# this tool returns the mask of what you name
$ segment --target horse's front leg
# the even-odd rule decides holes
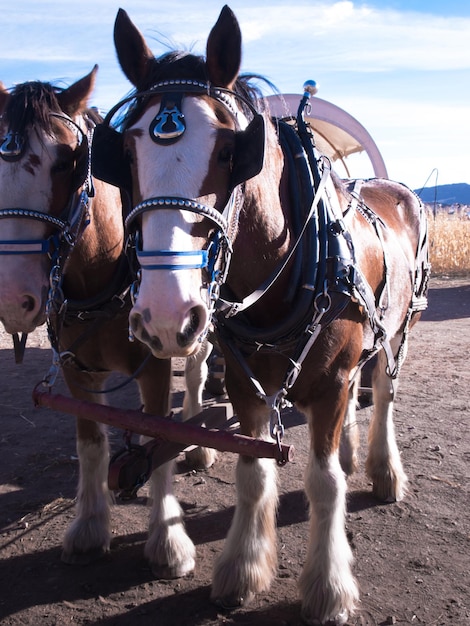
[[[345,530],[346,492],[346,480],[339,459],[339,443],[343,416],[348,399],[348,387],[344,382],[330,388],[323,401],[319,401],[302,407],[308,418],[312,435],[312,442],[306,474],[305,487],[310,506],[310,534],[306,561],[299,582],[302,605],[302,616],[307,624],[322,624],[330,622],[337,624],[345,624],[350,613],[354,611],[358,598],[357,586],[351,571],[352,555]]]
[[[393,418],[393,402],[397,387],[397,380],[392,380],[386,373],[387,361],[383,350],[378,355],[377,364],[373,373],[373,391],[374,411],[369,430],[368,454],[366,462],[366,471],[373,484],[373,493],[379,499],[386,502],[400,501],[406,494],[408,481],[402,465],[400,454],[396,442]],[[403,353],[406,354],[406,345]]]
[[[173,492],[173,479],[174,461],[170,461],[154,470],[150,479],[150,496],[151,508],[149,524],[149,533],[144,552],[155,577],[166,579],[184,576],[194,569],[195,561],[195,548],[184,527],[182,510]],[[171,361],[161,361],[152,359],[143,373],[139,378],[139,387],[145,411],[157,415],[167,415],[169,410],[171,371]]]
[[[340,461],[342,469],[347,476],[351,475],[358,469],[358,457],[357,453],[359,445],[359,431],[356,414],[357,403],[359,383],[359,376],[350,386],[349,390],[347,407],[343,423],[340,445]]]
[[[150,565],[154,576],[160,579],[171,579],[185,576],[193,570],[195,565],[195,548],[184,527],[182,510],[173,492],[173,474],[174,462],[172,461],[161,466],[153,472],[150,483],[150,496],[152,503],[149,526],[149,536],[145,545],[144,554]]]
[[[223,551],[214,568],[211,599],[223,608],[232,608],[248,603],[254,595],[268,589],[275,574],[277,566],[276,516],[278,496],[277,491],[277,467],[272,459],[251,458],[240,456],[237,464],[236,475],[237,502],[234,516]],[[267,410],[265,406],[259,406],[250,413],[250,424],[267,422]],[[269,439],[268,429],[255,433],[245,426],[242,430],[245,434]],[[242,425],[245,421],[239,410],[235,409]]]
[[[78,418],[76,423],[77,441],[76,445],[79,462],[79,480],[76,503],[76,517],[67,529],[63,542],[62,560],[67,563],[74,564],[86,564],[95,560],[109,550],[111,533],[110,528],[110,506],[112,499],[108,486],[109,447],[106,428],[102,425],[92,421]],[[88,376],[77,376],[64,370],[64,375],[74,396],[102,402],[99,398],[80,391],[72,384],[72,380],[80,381],[80,386],[85,387],[94,386]]]
[[[210,354],[213,346],[206,340],[196,354],[186,359],[185,368],[185,377],[186,387],[183,404],[183,420],[187,420],[202,411],[203,396],[203,392],[208,373],[208,366],[206,360]],[[204,447],[197,447],[186,452],[185,457],[189,466],[195,469],[207,469],[212,466],[216,459],[216,450]]]

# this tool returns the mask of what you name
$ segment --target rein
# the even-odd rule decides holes
[[[48,252],[52,262],[49,280],[50,284],[46,305],[46,319],[48,336],[52,351],[52,363],[42,382],[46,387],[52,387],[61,368],[66,365],[75,367],[81,371],[90,373],[102,371],[86,367],[75,355],[77,348],[92,337],[106,321],[111,319],[125,309],[130,297],[132,279],[128,259],[122,254],[117,272],[103,292],[92,298],[80,301],[72,300],[65,295],[63,289],[63,278],[66,265],[69,258],[84,232],[90,221],[90,200],[95,194],[91,169],[91,148],[95,122],[86,116],[85,120],[88,126],[87,136],[76,123],[66,116],[52,114],[81,132],[85,140],[87,158],[86,165],[83,169],[84,177],[80,184],[83,188],[79,195],[75,208],[70,211],[67,219],[53,218],[60,233],[55,236],[58,242],[52,250]],[[60,350],[60,336],[63,326],[76,321],[90,324],[68,349]],[[86,392],[98,394],[110,393],[121,389],[138,376],[147,363],[151,355],[150,351],[148,355],[136,370],[122,382],[111,388],[100,390],[81,388]],[[35,212],[38,219],[47,220],[52,216],[39,212]]]
[[[298,134],[302,142],[297,139],[295,160],[302,160],[307,171],[299,186],[310,188],[310,193],[305,192],[300,205],[304,211],[304,216],[297,228],[295,242],[275,272],[257,289],[238,303],[219,296],[220,288],[225,283],[233,245],[227,229],[233,220],[235,200],[233,189],[228,203],[221,214],[214,207],[203,205],[189,198],[159,197],[146,199],[133,209],[126,220],[126,228],[129,232],[137,217],[150,210],[171,209],[192,211],[211,220],[225,245],[226,262],[219,274],[210,276],[209,299],[209,311],[222,338],[231,348],[255,387],[257,394],[271,407],[271,433],[280,445],[283,429],[280,419],[280,409],[288,405],[286,398],[300,371],[302,363],[323,327],[336,318],[349,302],[352,289],[350,282],[351,269],[354,263],[353,249],[342,222],[338,202],[333,206],[334,191],[330,175],[331,169],[328,159],[316,155],[313,150],[312,138],[304,126],[303,111],[311,94],[306,91],[298,112],[297,127],[305,129]],[[287,332],[296,347],[282,390],[269,398],[252,374],[236,343],[239,334],[233,331],[234,325],[232,319],[255,304],[277,281],[287,266],[306,245],[305,238],[309,231],[308,254],[312,245],[316,246],[314,255],[315,263],[307,272],[308,277],[302,287],[305,295],[301,317],[296,310],[297,323],[301,322],[300,339],[298,334],[292,335],[292,325]],[[205,268],[208,264],[208,255],[206,250],[185,253],[165,250],[145,251],[139,250],[139,237],[134,240],[137,258],[143,270],[169,270]],[[187,90],[187,86],[181,86],[181,81],[168,81],[168,84],[158,84],[158,91],[170,92],[177,86],[179,90]],[[241,322],[242,334],[252,338],[256,332]],[[119,103],[110,112],[106,119],[110,120],[123,103]],[[264,342],[255,346],[256,350],[265,347],[278,349],[276,344],[267,346]],[[200,93],[201,85],[197,84],[195,89],[191,88],[190,93]],[[241,324],[234,323],[238,331]],[[238,95],[229,91],[232,98]],[[309,317],[305,322],[305,312]],[[274,338],[279,341],[279,333]]]
[[[257,289],[249,295],[244,298],[241,302],[229,301],[219,296],[216,307],[218,311],[222,313],[225,318],[230,318],[247,309],[255,304],[276,282],[294,255],[305,234],[306,230],[314,215],[323,196],[324,191],[331,172],[331,166],[329,161],[326,157],[322,157],[323,163],[322,173],[319,185],[315,192],[314,198],[302,228],[294,244],[278,269]]]
[[[52,387],[61,368],[65,365],[74,367],[83,372],[95,373],[108,370],[90,369],[80,362],[75,354],[78,348],[98,331],[102,325],[122,312],[126,313],[131,296],[131,273],[126,255],[121,255],[118,269],[109,285],[98,296],[82,301],[77,301],[65,299],[61,290],[54,304],[55,325],[50,324],[48,331],[53,353],[53,360],[49,370],[42,382],[46,387]],[[76,322],[82,322],[87,324],[86,330],[84,330],[68,349],[61,351],[59,347],[59,337],[63,327]],[[147,364],[152,355],[150,351],[147,356],[133,373],[115,386],[102,390],[90,389],[76,385],[85,392],[96,394],[102,394],[114,392],[124,387],[136,378]]]
[[[50,274],[50,287],[46,309],[53,296],[51,295],[53,288],[57,294],[61,272],[61,259],[67,259],[88,223],[89,207],[89,195],[85,192],[81,192],[75,204],[75,208],[71,212],[75,219],[69,221],[54,217],[39,211],[24,209],[6,209],[0,210],[0,218],[19,218],[40,221],[52,226],[58,231],[47,238],[35,240],[0,240],[0,255],[16,255],[47,254],[53,263]],[[22,363],[26,347],[27,333],[22,333],[21,339],[17,333],[12,334],[16,364]]]
[[[317,153],[312,132],[304,120],[304,111],[314,90],[306,82],[304,95],[299,105],[296,122],[297,140],[301,149],[288,156],[298,177],[298,163],[302,162],[307,172],[300,185],[303,200],[297,204],[302,210],[293,213],[295,241],[280,265],[260,287],[240,301],[233,301],[220,295],[220,288],[224,286],[232,252],[232,241],[228,230],[239,210],[234,195],[237,188],[233,187],[229,201],[222,213],[211,206],[203,205],[192,199],[173,197],[157,197],[144,200],[131,211],[125,224],[142,270],[208,269],[210,256],[209,251],[215,246],[214,258],[218,258],[220,242],[224,248],[222,270],[210,274],[208,309],[221,339],[230,350],[250,380],[257,394],[271,410],[271,435],[280,443],[284,430],[280,417],[280,410],[290,405],[288,395],[300,373],[303,362],[323,329],[336,319],[351,302],[356,302],[367,316],[374,335],[374,346],[364,357],[357,370],[382,347],[388,360],[388,374],[393,381],[398,374],[407,330],[413,314],[422,305],[420,296],[413,299],[405,325],[402,344],[396,360],[381,319],[389,303],[388,269],[380,219],[352,194],[352,207],[369,217],[384,250],[384,289],[377,303],[371,288],[356,263],[353,241],[343,222],[343,216],[331,177],[331,167],[328,160]],[[190,211],[207,218],[216,226],[219,242],[211,242],[208,250],[185,252],[163,250],[141,251],[139,236],[131,233],[137,217],[150,210],[173,209]],[[294,273],[300,282],[290,287],[291,299],[298,296],[302,305],[297,302],[293,313],[282,325],[282,329],[253,329],[241,314],[260,300],[295,258]],[[108,123],[123,104],[133,99],[164,93],[161,108],[176,101],[181,102],[181,92],[207,94],[226,104],[236,119],[231,99],[238,98],[237,93],[221,90],[227,98],[220,98],[221,91],[202,83],[176,80],[158,84],[147,91],[128,98],[112,108],[106,119]],[[275,394],[268,396],[249,368],[245,356],[247,352],[272,351],[288,356],[289,363],[282,386]],[[173,120],[174,131],[168,137],[168,143],[176,142],[186,127],[177,110],[164,108],[165,114]],[[157,126],[162,129],[161,110],[149,128],[151,136]],[[250,109],[255,116],[260,116],[249,102]],[[179,100],[171,96],[173,91],[179,92]],[[155,141],[164,143],[161,133]]]

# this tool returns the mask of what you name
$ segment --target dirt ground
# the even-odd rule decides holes
[[[211,572],[234,511],[234,454],[224,452],[211,470],[197,473],[188,470],[180,456],[174,486],[184,509],[187,529],[198,550],[195,574],[181,580],[155,581],[143,557],[148,512],[146,486],[133,502],[117,502],[113,509],[113,538],[110,555],[90,566],[67,566],[60,561],[62,535],[73,514],[78,469],[74,437],[74,417],[32,407],[31,390],[48,370],[51,356],[43,330],[31,336],[23,365],[15,365],[10,337],[0,334],[0,410],[0,625],[51,625],[75,624],[187,626],[243,625],[290,626],[300,624],[296,583],[305,557],[308,528],[306,502],[302,488],[306,454],[306,426],[295,412],[285,414],[285,443],[295,445],[295,460],[280,470],[280,505],[278,518],[279,570],[270,592],[257,598],[251,606],[226,614],[209,603]],[[469,515],[470,439],[470,280],[432,279],[429,308],[412,334],[408,359],[403,368],[395,413],[398,442],[410,483],[410,493],[403,502],[385,505],[373,500],[363,468],[349,482],[347,527],[355,557],[354,570],[361,588],[361,611],[348,622],[352,625],[424,624],[428,626],[470,624],[470,519]],[[129,388],[113,394],[109,404],[138,408],[136,391]],[[362,436],[361,457],[364,462],[370,407],[357,412]],[[121,447],[121,433],[111,431],[113,450]],[[181,404],[181,393],[175,393],[174,406]],[[63,393],[65,389],[60,381],[53,390]]]

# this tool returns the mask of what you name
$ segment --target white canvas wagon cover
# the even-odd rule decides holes
[[[326,155],[333,161],[340,161],[349,177],[349,171],[347,159],[351,155],[363,152],[367,154],[375,176],[388,178],[386,166],[377,146],[368,131],[351,115],[336,105],[315,96],[310,101],[310,112],[305,117],[314,130],[316,144],[319,150]],[[295,117],[302,94],[282,94],[267,96],[271,113],[278,117]]]

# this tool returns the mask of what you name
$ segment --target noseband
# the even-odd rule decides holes
[[[239,187],[232,191],[224,210],[220,212],[213,207],[199,203],[194,200],[175,197],[159,197],[151,198],[140,203],[132,210],[124,223],[128,234],[127,243],[127,252],[133,251],[142,270],[175,270],[204,269],[208,272],[207,297],[207,305],[212,311],[219,296],[220,287],[225,281],[228,272],[232,251],[232,236],[229,230],[234,214],[238,220],[238,210],[241,205]],[[135,219],[144,213],[163,209],[172,209],[188,211],[209,219],[216,228],[211,238],[207,249],[191,251],[182,251],[162,250],[144,251],[141,247],[141,237],[139,231],[135,226]],[[136,272],[138,277],[132,288],[133,300],[137,297],[140,273]]]

